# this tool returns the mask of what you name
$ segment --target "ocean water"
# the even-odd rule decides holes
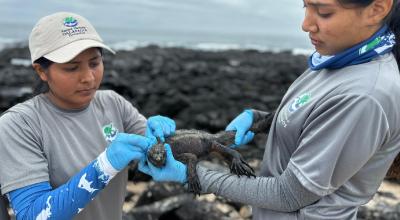
[[[153,0],[72,0],[68,1],[52,0],[0,0],[0,49],[18,43],[26,44],[30,31],[39,18],[58,11],[68,11],[80,14],[87,18],[96,28],[105,42],[116,50],[133,48],[150,44],[156,44],[162,46],[180,46],[205,50],[244,49],[273,50],[273,51],[288,50],[307,53],[313,50],[306,33],[301,31],[301,24],[304,13],[301,0]]]

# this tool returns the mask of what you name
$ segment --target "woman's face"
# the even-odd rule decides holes
[[[103,76],[104,67],[101,52],[96,48],[90,48],[82,52],[69,62],[60,64],[54,63],[49,67],[45,74],[39,74],[42,80],[47,82],[49,86],[49,91],[47,94],[51,101],[60,108],[67,109],[79,109],[88,105],[94,96],[96,91],[99,87]]]
[[[377,31],[378,27],[367,24],[366,20],[368,16],[366,9],[368,8],[354,7],[345,8],[336,1],[338,0],[304,0],[305,14],[302,26],[302,30],[309,33],[309,37],[317,52],[323,55],[334,55],[367,39]]]

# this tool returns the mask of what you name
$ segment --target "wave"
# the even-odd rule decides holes
[[[287,49],[268,47],[263,45],[253,44],[245,44],[225,43],[207,42],[189,43],[167,42],[160,42],[140,41],[130,40],[128,41],[124,41],[111,44],[110,43],[110,47],[117,51],[120,50],[133,50],[140,47],[144,47],[152,45],[163,47],[181,47],[195,50],[210,51],[215,51],[238,50],[255,50],[263,52],[269,51],[274,52],[291,51],[295,55],[309,55],[314,51],[308,48],[299,48]]]
[[[108,45],[116,51],[120,51],[124,50],[127,51],[133,50],[137,48],[149,46],[154,45],[167,48],[174,47],[181,47],[189,49],[205,51],[215,51],[238,50],[254,50],[262,52],[272,52],[291,51],[295,55],[309,55],[314,51],[308,48],[295,48],[291,49],[275,48],[257,44],[244,44],[228,43],[206,42],[187,43],[175,42],[160,42],[142,41],[131,40],[127,41],[116,42]],[[1,51],[7,48],[25,47],[29,44],[26,42],[21,42],[14,39],[0,37],[0,51]]]

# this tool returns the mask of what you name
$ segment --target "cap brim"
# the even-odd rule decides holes
[[[62,47],[48,54],[44,55],[45,58],[56,63],[65,63],[71,60],[83,51],[89,48],[96,47],[100,47],[105,49],[109,51],[114,54],[116,53],[112,49],[101,42],[95,40],[87,39],[83,39],[85,40],[81,40],[73,42]]]

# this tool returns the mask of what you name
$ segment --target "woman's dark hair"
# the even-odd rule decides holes
[[[396,40],[396,44],[394,46],[392,51],[395,57],[400,71],[400,0],[393,0],[393,6],[389,15],[385,18],[384,22],[388,25],[390,29],[395,35]],[[370,5],[371,3],[375,1],[376,0],[336,0],[342,5],[351,5],[363,7]]]
[[[36,78],[35,82],[33,86],[33,94],[34,96],[39,94],[48,92],[49,91],[49,87],[47,83],[47,82],[41,80],[41,79],[36,73]],[[49,60],[48,59],[44,57],[40,57],[40,58],[34,61],[34,63],[36,63],[40,65],[46,72],[48,69],[54,62]],[[103,49],[99,47],[96,49],[98,49],[101,55],[103,55]]]
[[[35,82],[33,86],[33,94],[34,96],[39,94],[44,93],[49,91],[49,87],[47,83],[48,82],[43,81],[36,73],[36,78]],[[48,59],[44,57],[40,57],[40,58],[34,61],[34,63],[36,63],[40,65],[46,72],[48,69],[54,62],[49,60]]]

